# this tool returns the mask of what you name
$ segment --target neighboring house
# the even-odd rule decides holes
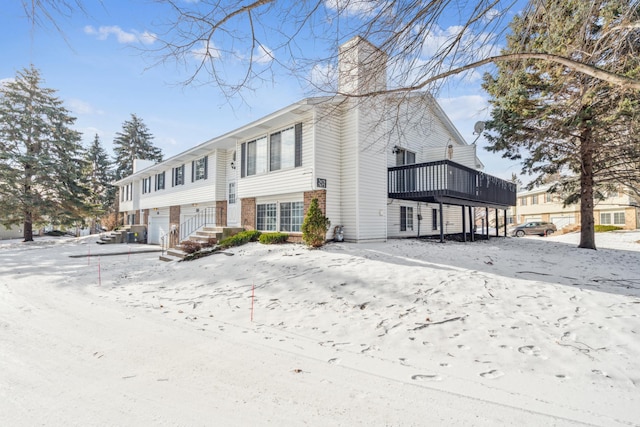
[[[23,237],[23,230],[21,226],[17,226],[17,225],[9,227],[9,229],[8,229],[4,226],[0,224],[0,240],[9,239],[18,239]]]
[[[516,225],[531,221],[544,221],[554,223],[559,229],[566,226],[580,225],[580,203],[564,207],[560,196],[546,192],[550,186],[546,186],[527,191],[518,191],[517,196],[517,203],[512,212],[514,216]],[[640,207],[633,198],[623,192],[609,193],[605,200],[595,202],[594,209],[594,219],[596,225],[613,225],[628,229],[635,229],[640,228]]]
[[[155,165],[135,165],[133,174],[115,183],[119,187],[120,209],[127,223],[148,225],[148,243],[158,243],[169,230],[180,230],[180,240],[187,237],[196,221],[222,226],[285,232],[299,239],[305,213],[312,198],[318,198],[322,210],[332,223],[326,238],[332,238],[335,226],[342,225],[346,242],[378,241],[390,238],[448,234],[470,230],[473,206],[494,207],[504,210],[515,203],[515,185],[480,172],[482,165],[476,155],[476,146],[467,144],[430,94],[420,93],[398,99],[388,95],[371,98],[319,97],[304,99],[246,125],[196,146]],[[359,36],[340,47],[339,88],[340,93],[357,94],[386,89],[386,54]]]

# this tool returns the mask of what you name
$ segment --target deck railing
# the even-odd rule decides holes
[[[515,184],[470,168],[448,160],[443,160],[434,162],[406,165],[388,168],[388,194],[389,198],[413,200],[436,200],[440,198],[459,199],[462,205],[463,201],[504,206],[514,206],[516,201],[516,188]]]

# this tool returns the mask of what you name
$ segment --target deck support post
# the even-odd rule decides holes
[[[495,215],[496,225],[496,229],[495,233],[496,237],[499,237],[499,215],[498,210],[499,209],[495,208]]]
[[[443,203],[441,202],[439,202],[439,211],[440,231],[440,242],[443,243],[444,243],[444,230],[443,211]]]
[[[489,211],[488,207],[485,207],[486,228],[486,240],[489,240]]]
[[[465,207],[463,204],[462,207],[462,226],[463,242],[467,242],[466,229]]]
[[[508,233],[507,232],[507,209],[505,209],[504,212],[504,237],[507,237]]]
[[[473,214],[472,213],[472,206],[469,206],[468,208],[469,212],[470,230],[471,236],[471,240],[472,242],[475,241],[475,219]]]

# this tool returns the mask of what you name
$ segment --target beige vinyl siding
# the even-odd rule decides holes
[[[315,116],[314,139],[315,158],[314,177],[314,185],[318,178],[325,179],[327,184],[326,193],[326,215],[332,223],[328,233],[329,238],[333,237],[333,228],[338,225],[342,225],[341,198],[342,191],[341,178],[341,129],[340,114],[342,110],[332,106],[317,107]]]
[[[374,100],[363,101],[358,107],[359,114],[358,121],[359,148],[358,152],[357,169],[359,183],[357,192],[358,212],[358,227],[359,241],[372,240],[384,240],[387,236],[387,211],[386,207],[387,195],[387,168],[386,149],[388,144],[387,135],[387,128],[383,126],[378,126],[378,121],[375,120],[376,114],[372,114],[370,110],[375,110]]]
[[[290,122],[290,127],[302,121],[302,166],[293,168],[264,173],[258,175],[254,175],[238,179],[237,190],[239,198],[260,197],[276,194],[295,192],[310,191],[313,187],[313,126],[311,113],[294,122]],[[267,135],[272,132],[277,132],[285,127],[279,127],[264,131],[254,136],[257,137]],[[237,160],[238,168],[240,167],[240,160],[241,152],[238,148]],[[245,142],[253,138],[247,138]]]
[[[216,152],[215,162],[210,159],[211,166],[215,165],[213,169],[209,171],[211,177],[215,177],[215,200],[218,201],[226,200],[227,196],[227,170],[230,169],[231,156],[234,150],[228,150],[218,149]]]
[[[345,107],[344,113],[340,116],[342,130],[341,139],[340,156],[341,160],[340,165],[341,184],[340,188],[341,212],[342,224],[344,227],[344,239],[348,241],[355,241],[359,239],[357,217],[358,213],[357,196],[358,181],[357,178],[357,162],[358,146],[356,142],[358,137],[357,120],[357,113],[355,109]]]

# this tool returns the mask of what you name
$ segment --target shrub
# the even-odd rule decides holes
[[[203,248],[210,248],[215,246],[217,242],[217,239],[214,237],[209,237],[206,242],[204,242],[201,244]]]
[[[303,240],[308,246],[317,247],[324,245],[326,238],[326,234],[330,224],[330,220],[323,214],[319,207],[317,198],[313,198],[310,205],[302,225]]]
[[[246,230],[248,231],[243,231],[237,234],[224,239],[219,242],[219,246],[225,248],[239,246],[252,241],[257,241],[261,234],[261,232],[256,230]]]
[[[260,244],[278,244],[285,243],[288,238],[288,234],[284,233],[277,232],[275,233],[264,233],[260,235],[259,240]]]
[[[609,225],[596,225],[594,226],[595,232],[607,232],[619,230],[622,230],[622,228],[617,226]]]
[[[188,254],[192,254],[201,250],[202,246],[199,242],[188,240],[187,241],[183,241],[180,246],[181,246],[181,250]]]

